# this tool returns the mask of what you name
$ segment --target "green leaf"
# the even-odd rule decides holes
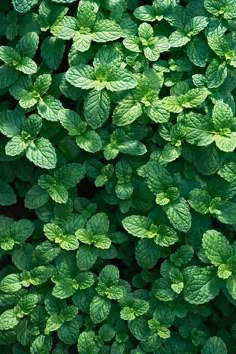
[[[209,65],[206,71],[206,77],[208,85],[208,88],[216,88],[223,84],[227,76],[227,66],[225,62],[221,63],[216,59],[214,59]]]
[[[0,329],[1,331],[5,331],[13,328],[18,324],[19,320],[16,316],[16,315],[13,309],[11,309],[3,312],[0,316]]]
[[[190,40],[190,38],[184,33],[178,30],[173,32],[172,32],[169,38],[169,42],[171,47],[181,47],[187,44]]]
[[[45,334],[47,335],[51,332],[56,331],[61,327],[64,322],[64,318],[63,320],[60,315],[56,314],[52,314],[48,319],[46,323]]]
[[[85,170],[84,166],[78,163],[68,163],[56,171],[54,175],[59,184],[60,184],[64,185],[66,189],[68,189],[74,187],[81,181],[84,176],[86,171]]]
[[[52,293],[56,298],[63,299],[68,298],[72,296],[76,290],[73,286],[73,280],[69,279],[59,279],[59,280],[54,287]]]
[[[35,32],[28,32],[19,40],[16,47],[19,51],[22,56],[27,56],[25,57],[33,58],[38,48],[39,42],[39,37],[37,33]]]
[[[190,228],[192,223],[192,219],[189,207],[185,199],[181,197],[178,199],[163,207],[165,212],[166,212],[168,218],[173,227],[179,231],[186,232],[188,232]]]
[[[74,111],[68,109],[64,109],[59,112],[58,118],[63,127],[69,132],[69,135],[73,136],[79,134],[79,128],[81,121],[81,119],[79,115]]]
[[[32,59],[27,57],[23,57],[18,63],[15,67],[17,70],[23,72],[24,74],[31,75],[37,72],[37,65]]]
[[[225,264],[229,258],[233,255],[233,250],[229,242],[220,232],[213,230],[208,230],[203,234],[202,245],[204,250],[207,257],[213,265],[218,266],[222,265],[220,264]]]
[[[137,7],[134,12],[134,16],[140,20],[143,21],[152,22],[156,20],[156,15],[154,7],[149,5],[145,5],[143,6]]]
[[[13,84],[14,84],[18,77],[18,73],[15,68],[10,66],[6,64],[7,65],[4,65],[0,66],[0,89],[9,87],[10,86]]]
[[[220,288],[220,281],[217,277],[214,267],[209,266],[202,268],[196,266],[192,266],[185,269],[184,272],[185,285],[184,288],[184,296],[185,300],[191,304],[195,304],[198,305],[206,303],[215,298],[219,292]]]
[[[95,24],[96,18],[96,14],[97,10],[95,4],[93,3],[92,3],[87,2],[83,3],[79,6],[77,14],[78,23],[79,27],[86,28],[90,28]]]
[[[127,231],[134,236],[138,237],[143,238],[153,237],[150,229],[152,224],[152,220],[144,216],[132,215],[134,216],[129,216],[124,219],[123,218],[122,224],[126,231]]]
[[[58,38],[65,40],[68,40],[72,38],[75,34],[78,29],[77,28],[76,19],[70,16],[64,16],[61,20],[59,16],[59,20],[55,22],[51,28],[51,30],[52,34]]]
[[[35,209],[39,208],[45,204],[46,204],[49,199],[49,196],[46,190],[45,192],[40,186],[36,185],[33,186],[33,187],[29,189],[25,197],[24,204],[25,202],[25,207],[29,209]]]
[[[79,335],[77,348],[78,346],[78,352],[82,354],[98,354],[100,350],[101,345],[99,345],[99,343],[95,334],[93,331],[89,331],[87,332],[83,332]]]
[[[94,235],[106,234],[108,232],[109,228],[109,220],[108,216],[104,213],[97,213],[96,215],[92,216],[87,225],[87,229],[89,233],[90,232]]]
[[[13,0],[12,2],[15,9],[17,11],[21,13],[24,13],[29,11],[34,5],[38,3],[38,0]]]
[[[103,298],[99,296],[94,296],[90,304],[90,310],[89,308],[90,317],[94,324],[95,323],[100,323],[104,321],[108,316],[110,312],[111,307],[111,303],[109,299]]]
[[[22,58],[18,52],[16,50],[9,46],[0,46],[0,58],[3,62],[12,66],[19,64]]]
[[[226,354],[228,353],[226,345],[220,337],[215,336],[210,338],[209,338],[205,344],[201,352],[203,354]]]
[[[43,60],[48,67],[49,69],[56,70],[58,69],[62,61],[65,49],[65,43],[60,39],[52,37],[46,37],[41,46],[41,55]]]
[[[198,212],[202,214],[205,214],[209,212],[210,203],[211,201],[211,197],[207,191],[206,190],[198,189],[193,189],[190,193],[188,201],[192,208]]]
[[[180,96],[181,98],[181,106],[184,108],[191,108],[196,107],[203,103],[209,94],[210,92],[205,88],[195,88],[190,90],[184,95]]]
[[[76,142],[79,147],[84,150],[91,153],[94,153],[101,150],[102,146],[102,142],[100,137],[98,133],[92,130],[90,130],[76,137]]]
[[[191,40],[192,41],[188,43],[186,47],[186,53],[190,61],[195,65],[201,67],[205,67],[205,66],[209,60],[210,54],[210,53],[209,49],[206,42],[201,39],[197,37],[195,37],[195,38]]]
[[[170,187],[172,186],[172,179],[170,175],[166,169],[161,165],[154,161],[148,163],[145,172],[146,177],[147,181],[147,184],[150,190],[156,195],[161,192],[165,191]]]
[[[76,256],[77,264],[78,267],[81,271],[90,269],[93,266],[97,259],[97,253],[96,249],[86,245],[82,245],[79,249]]]
[[[117,68],[113,67],[108,73],[107,78],[107,82],[106,80],[105,86],[107,90],[114,91],[114,92],[119,91],[132,89],[137,86],[137,82],[132,73],[125,69]]]
[[[216,145],[221,151],[228,152],[232,152],[235,150],[236,146],[236,133],[233,133],[232,136],[224,136],[216,135],[215,140]]]
[[[214,126],[214,128],[218,131],[225,128],[231,128],[233,120],[233,113],[230,107],[221,100],[215,103],[212,114],[212,118]]]
[[[8,294],[14,293],[20,290],[22,287],[19,274],[14,274],[14,273],[6,276],[1,280],[0,285],[0,290],[6,293],[10,293]]]
[[[110,98],[107,92],[105,91],[99,91],[93,90],[91,91],[90,91],[84,103],[84,108],[85,118],[88,124],[94,129],[100,128],[106,121],[108,118],[110,114],[110,109],[111,103]]]
[[[96,87],[96,78],[95,73],[93,68],[87,65],[81,64],[81,65],[70,67],[68,71],[66,73],[66,79],[71,85],[84,89],[91,89],[95,87]]]
[[[58,120],[58,116],[60,112],[63,108],[62,103],[57,99],[50,95],[47,95],[39,100],[37,105],[38,113],[41,117],[49,121],[56,121]]]
[[[135,101],[132,97],[128,97],[121,101],[116,107],[113,113],[113,123],[119,126],[124,126],[128,125],[132,123],[139,117],[142,115],[142,108],[140,103]]]
[[[46,94],[50,87],[52,82],[52,78],[50,74],[43,74],[39,76],[38,76],[34,83],[33,88],[41,97]]]
[[[199,146],[203,146],[210,145],[214,140],[214,128],[212,124],[208,118],[207,117],[200,114],[191,112],[186,117],[183,121],[183,125],[185,132],[185,140],[191,144],[195,144]]]
[[[48,139],[41,137],[42,138],[38,138],[31,142],[27,148],[26,155],[27,158],[37,166],[38,166],[45,169],[52,169],[56,167],[57,159],[56,153],[54,148],[53,146]]]
[[[60,340],[64,343],[70,345],[76,344],[80,333],[81,333],[82,322],[82,318],[79,316],[78,316],[73,319],[71,320],[73,321],[66,322],[61,326],[57,332],[57,334]]]
[[[137,261],[138,265],[144,269],[150,269],[154,267],[158,261],[160,257],[160,249],[154,244],[152,240],[144,239],[138,242],[135,249],[135,257]]]
[[[29,144],[29,143],[24,140],[23,137],[19,136],[15,136],[6,144],[5,149],[6,155],[12,156],[16,156],[24,152],[27,148]]]
[[[113,21],[109,20],[98,20],[93,27],[92,32],[93,30],[93,40],[100,43],[103,42],[113,41],[120,38],[122,33],[119,25]]]
[[[91,33],[87,34],[82,34],[78,32],[76,32],[73,38],[74,46],[78,51],[83,52],[88,51],[91,45],[92,40],[93,38]]]
[[[51,336],[47,336],[40,334],[32,343],[30,349],[30,353],[33,354],[49,354],[51,350],[52,346],[52,338]]]
[[[14,191],[10,185],[6,183],[1,180],[0,181],[0,205],[3,206],[8,206],[16,203],[16,195]]]

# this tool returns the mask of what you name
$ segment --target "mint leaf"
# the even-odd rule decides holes
[[[42,138],[37,138],[36,140],[31,142],[27,148],[26,155],[28,159],[36,165],[42,168],[48,169],[52,169],[56,167],[57,159],[54,147],[52,145],[49,140],[41,137]]]
[[[185,269],[184,274],[185,283],[184,290],[184,296],[185,300],[191,304],[203,304],[208,302],[216,297],[219,292],[220,288],[220,281],[217,279],[215,270],[210,266],[202,268],[196,266],[192,266]]]
[[[202,354],[211,354],[216,353],[223,354],[227,354],[227,349],[225,344],[221,338],[219,337],[214,336],[214,337],[209,338],[207,342],[205,344],[202,351]]]

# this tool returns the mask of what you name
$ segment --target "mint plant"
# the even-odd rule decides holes
[[[0,316],[0,352],[18,354],[119,354],[170,353],[191,354],[234,354],[236,346],[236,156],[236,79],[236,2],[231,0],[6,0],[0,3]]]

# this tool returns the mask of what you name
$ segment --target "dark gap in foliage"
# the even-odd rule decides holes
[[[14,219],[15,220],[25,219],[36,220],[36,217],[34,212],[24,207],[24,199],[19,197],[17,200],[16,204],[14,204],[10,206],[1,206],[0,209],[0,215],[4,215]]]
[[[72,42],[71,39],[70,41],[66,41],[65,44],[65,49],[63,58],[58,69],[54,71],[56,75],[58,73],[60,74],[64,72],[64,73],[68,70],[69,66],[68,59],[67,59],[69,54]]]
[[[98,191],[104,189],[102,188],[96,187],[93,182],[91,182],[86,176],[77,186],[77,191],[78,197],[82,197],[90,199],[92,199]]]

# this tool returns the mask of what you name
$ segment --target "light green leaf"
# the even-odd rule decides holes
[[[56,314],[52,314],[48,319],[46,323],[45,334],[47,335],[51,332],[56,331],[61,327],[64,322],[64,318],[63,320],[60,315]]]
[[[214,128],[218,131],[225,128],[231,128],[231,127],[233,120],[233,113],[230,107],[221,100],[215,103],[212,114],[212,118],[214,126]]]
[[[88,131],[86,131],[86,132],[76,137],[76,142],[79,147],[84,150],[91,153],[94,153],[101,150],[102,146],[102,142],[100,137],[98,133],[92,130]]]
[[[90,304],[90,310],[89,308],[90,317],[94,324],[95,323],[100,323],[104,321],[108,316],[110,312],[111,307],[111,303],[109,299],[103,298],[99,296],[94,296]]]
[[[192,208],[198,212],[202,214],[205,214],[209,212],[210,203],[211,201],[211,197],[207,191],[206,190],[198,189],[194,189],[190,192],[188,201]]]
[[[86,52],[90,48],[93,37],[91,33],[85,34],[77,32],[76,32],[73,38],[74,48],[81,52]]]
[[[134,12],[134,16],[140,20],[143,21],[152,22],[156,20],[156,15],[154,7],[149,5],[145,5],[143,6],[137,7]]]
[[[18,70],[24,73],[24,74],[31,75],[37,72],[37,64],[31,59],[27,57],[22,57],[20,61],[15,67]]]
[[[174,228],[180,231],[184,232],[188,232],[190,228],[192,223],[192,219],[189,207],[185,199],[181,197],[174,201],[173,201],[167,205],[163,206],[164,211],[165,211],[170,222]]]
[[[201,39],[197,37],[195,38],[194,38],[187,44],[186,49],[186,53],[190,61],[195,65],[201,67],[205,67],[205,66],[209,60],[210,54],[209,48],[208,47],[206,42]]]
[[[72,38],[78,29],[77,26],[76,22],[76,18],[69,16],[64,16],[61,20],[59,17],[59,19],[51,28],[51,30],[52,34],[58,38],[65,40],[68,40]]]
[[[82,354],[98,354],[101,348],[100,349],[99,343],[97,339],[98,339],[93,331],[86,331],[88,332],[83,332],[79,335],[77,349],[78,347],[78,352]]]
[[[137,83],[137,82],[132,73],[125,69],[117,68],[113,67],[108,73],[108,74],[105,85],[106,88],[111,91],[119,91],[132,89],[132,88],[136,87]]]
[[[155,228],[153,233],[150,229],[152,225],[152,220],[144,216],[132,215],[134,216],[129,216],[124,219],[123,218],[122,224],[126,231],[134,236],[142,238],[151,238],[155,236]]]
[[[225,264],[229,258],[233,255],[233,250],[228,240],[220,232],[213,230],[208,230],[203,234],[202,245],[204,250],[207,257],[213,265],[218,266],[222,265],[220,264]]]
[[[74,66],[69,68],[69,69],[66,73],[66,79],[71,85],[84,89],[90,89],[95,87],[96,85],[96,78],[95,73],[93,68],[87,65],[81,64],[83,65]]]
[[[34,5],[38,3],[38,0],[13,0],[12,2],[15,9],[17,11],[21,13],[24,13],[29,11]]]
[[[48,139],[42,137],[36,139],[30,143],[27,149],[26,154],[27,158],[37,166],[47,169],[52,169],[56,167],[57,159],[57,158],[55,150],[53,146]]]
[[[75,111],[67,109],[62,109],[64,110],[59,111],[58,118],[63,127],[68,131],[70,136],[78,135],[80,131],[79,128],[81,122],[81,118],[80,117]]]
[[[207,83],[208,88],[216,88],[223,84],[227,76],[227,67],[226,62],[220,63],[219,60],[215,59],[209,64],[209,65],[206,71],[206,75]]]
[[[190,40],[190,38],[184,33],[178,30],[173,32],[172,32],[169,38],[169,42],[171,47],[181,47],[188,43]]]
[[[142,115],[142,109],[141,104],[131,97],[130,97],[123,99],[116,107],[113,114],[113,123],[117,125],[118,126],[124,126],[128,125],[132,123],[139,117]]]
[[[61,299],[65,299],[71,297],[74,293],[76,290],[73,286],[73,280],[71,279],[64,279],[60,278],[58,282],[56,282],[56,284],[53,289],[52,294],[54,296],[57,298]]]
[[[98,20],[93,27],[92,32],[93,30],[93,40],[96,42],[104,42],[113,41],[120,38],[122,33],[119,25],[113,21],[109,20]]]
[[[27,142],[20,136],[15,136],[10,140],[9,140],[5,147],[5,149],[6,155],[13,156],[19,155],[20,154],[25,151],[29,144],[29,142]]]
[[[51,350],[52,346],[52,338],[51,336],[47,336],[40,334],[32,343],[30,349],[30,353],[33,354],[49,354]]]
[[[3,312],[0,316],[0,329],[1,331],[5,331],[13,328],[18,324],[19,320],[16,315],[13,309],[11,309]]]
[[[145,172],[148,188],[156,195],[162,192],[167,190],[168,188],[172,186],[172,178],[167,170],[161,165],[157,162],[153,161],[148,163]]]
[[[203,347],[201,354],[226,354],[228,353],[226,345],[220,337],[215,336],[210,338],[209,338]]]
[[[187,114],[183,121],[183,128],[185,132],[185,139],[188,143],[193,144],[195,144],[199,146],[204,146],[209,145],[213,142],[214,142],[215,137],[214,136],[214,128],[209,118],[200,114],[191,112],[191,113]]]
[[[228,152],[232,152],[235,150],[236,146],[236,133],[232,133],[232,136],[228,136],[216,135],[215,137],[215,141],[216,145],[221,151]]]
[[[59,112],[63,109],[63,106],[59,99],[56,98],[50,95],[47,95],[39,100],[37,105],[38,113],[41,117],[49,121],[57,121],[58,119]]]
[[[184,290],[184,296],[185,300],[191,304],[195,304],[198,305],[206,303],[215,298],[219,292],[220,288],[220,280],[217,278],[215,269],[211,266],[209,266],[202,268],[196,266],[192,266],[185,269],[184,272],[185,285]]]
[[[85,118],[89,125],[94,129],[100,128],[106,121],[108,118],[110,113],[111,105],[110,97],[106,91],[99,91],[93,90],[91,91],[90,91],[84,102],[84,110]]]
[[[11,294],[16,292],[20,290],[22,287],[19,274],[15,274],[13,273],[6,276],[1,280],[0,285],[0,289],[2,292]]]

